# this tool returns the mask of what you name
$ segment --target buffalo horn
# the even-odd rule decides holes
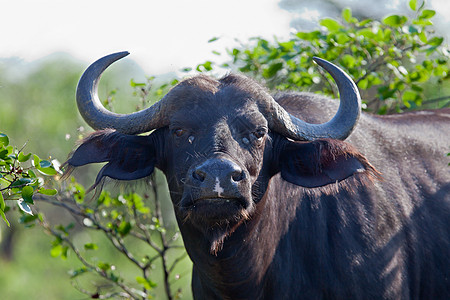
[[[335,116],[328,122],[321,124],[313,124],[305,122],[288,113],[274,100],[264,103],[260,103],[260,107],[264,112],[269,122],[269,127],[273,130],[281,134],[294,140],[304,140],[309,141],[322,138],[330,138],[342,140],[346,139],[354,129],[359,118],[361,110],[361,101],[358,89],[356,85],[350,77],[341,69],[328,61],[314,57],[315,62],[329,72],[337,84],[340,95],[340,106]]]
[[[135,113],[127,114],[119,114],[111,112],[104,108],[98,96],[98,85],[101,76],[107,67],[116,61],[128,55],[130,52],[119,52],[104,57],[98,60],[89,66],[83,74],[79,81],[77,88],[76,97],[78,108],[85,121],[93,128],[97,130],[109,128],[114,129],[122,133],[129,134],[134,134],[146,132],[167,125],[167,117],[166,108],[164,98],[150,107]]]
[[[288,113],[275,100],[258,103],[261,109],[267,118],[271,129],[294,140],[313,140],[321,138],[331,138],[343,140],[349,136],[358,121],[361,109],[360,96],[356,85],[348,75],[338,67],[328,61],[314,57],[315,62],[329,72],[337,84],[341,99],[338,111],[330,121],[322,124],[313,124],[305,122]],[[135,134],[145,132],[168,125],[169,110],[171,106],[165,98],[146,109],[130,114],[119,114],[111,112],[104,108],[98,96],[98,83],[104,70],[114,62],[128,55],[128,52],[120,52],[103,57],[89,66],[80,79],[78,84],[76,96],[78,108],[85,121],[95,130],[110,128],[126,134]]]

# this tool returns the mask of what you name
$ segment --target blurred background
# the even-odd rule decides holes
[[[133,112],[141,103],[132,82],[147,82],[149,76],[155,76],[155,82],[185,76],[184,68],[192,68],[208,60],[226,64],[231,58],[225,51],[247,42],[253,37],[261,37],[267,40],[288,39],[293,32],[318,29],[319,20],[325,17],[336,18],[340,16],[343,8],[350,7],[355,17],[380,19],[389,14],[408,14],[408,0],[321,0],[317,1],[287,0],[212,1],[208,0],[136,1],[131,2],[99,0],[57,1],[16,0],[1,2],[0,35],[0,131],[8,134],[10,143],[19,147],[26,144],[26,152],[33,152],[41,157],[64,162],[78,138],[91,131],[78,114],[74,98],[77,81],[86,67],[100,57],[118,51],[130,51],[131,55],[110,67],[102,79],[99,92],[102,98],[113,98],[115,112]],[[17,223],[18,215],[11,214],[9,218],[11,227],[0,221],[0,299],[87,299],[87,296],[73,287],[67,272],[79,264],[72,254],[65,260],[53,258],[50,254],[52,238],[38,228],[27,228]],[[450,2],[446,0],[429,0],[426,7],[437,11],[433,20],[436,31],[448,41],[450,37]],[[178,272],[183,299],[190,299],[190,261],[186,259],[180,264]],[[57,220],[71,217],[59,214],[60,210],[50,210],[50,218]],[[81,231],[78,238],[82,240],[98,240],[101,245],[101,237],[89,236]],[[89,187],[96,172],[79,179]],[[98,256],[113,260],[117,259],[105,248]],[[172,212],[166,196],[165,211]],[[225,68],[218,73],[231,71]]]

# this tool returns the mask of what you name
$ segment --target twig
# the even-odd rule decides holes
[[[166,234],[161,231],[159,231],[160,237],[162,242],[163,248],[161,256],[163,270],[164,278],[164,285],[167,296],[169,300],[173,299],[170,286],[169,277],[169,272],[167,264],[167,259],[166,254],[168,249],[170,248],[166,240],[165,235]],[[158,193],[156,185],[154,183],[154,179],[152,179],[152,186],[154,195],[155,203],[155,210],[156,218],[159,220],[160,226],[164,226],[162,216],[161,209],[159,201]]]
[[[41,221],[42,227],[46,230],[52,235],[60,239],[66,243],[70,247],[77,257],[81,263],[89,269],[94,270],[97,274],[111,282],[115,285],[119,286],[122,290],[126,292],[128,296],[134,299],[139,299],[139,297],[135,296],[133,292],[125,285],[120,282],[115,280],[109,276],[106,272],[98,267],[91,264],[83,257],[79,251],[71,241],[71,240],[64,236],[63,236],[51,228],[45,221]]]

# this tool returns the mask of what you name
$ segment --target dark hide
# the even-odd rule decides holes
[[[153,173],[156,163],[157,151],[160,144],[155,141],[156,134],[148,136],[136,136],[120,134],[110,129],[97,131],[81,141],[79,147],[72,153],[70,158],[63,166],[65,170],[64,178],[70,175],[75,167],[93,163],[108,162],[99,172],[95,184],[89,189],[91,190],[98,186],[105,177],[112,178],[118,180],[133,180],[143,178],[149,176]]]
[[[271,130],[252,99],[265,96],[259,85],[241,76],[230,75],[218,81],[202,76],[184,81],[167,95],[181,99],[167,126],[145,136],[129,136],[111,131],[98,132],[84,140],[67,162],[69,168],[96,162],[108,162],[99,174],[96,183],[104,176],[122,180],[138,179],[149,175],[155,166],[160,168],[167,177],[175,212],[187,251],[194,264],[192,286],[195,299],[450,299],[450,174],[446,154],[449,150],[450,110],[432,111],[382,117],[363,114],[355,131],[346,142],[331,140],[319,140],[311,142],[294,142]],[[275,99],[291,113],[310,123],[322,123],[331,118],[337,109],[337,102],[312,94],[278,94]]]
[[[288,182],[301,186],[310,188],[321,187],[332,183],[336,183],[353,175],[359,172],[364,173],[369,169],[371,173],[366,175],[378,177],[380,178],[378,174],[369,163],[366,158],[350,145],[346,143],[334,140],[319,140],[307,143],[301,142],[293,142],[287,143],[279,155],[283,159],[280,159],[280,165],[281,177]]]

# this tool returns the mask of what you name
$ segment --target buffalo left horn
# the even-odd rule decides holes
[[[325,69],[332,76],[336,83],[340,94],[340,104],[336,115],[328,122],[321,124],[313,124],[305,122],[286,112],[275,100],[269,101],[265,101],[258,103],[261,109],[268,120],[271,129],[281,134],[294,140],[305,140],[309,141],[322,138],[330,138],[344,140],[348,137],[355,127],[359,118],[361,110],[361,101],[359,92],[357,86],[353,81],[345,72],[335,65],[325,60],[314,57],[315,62]]]

